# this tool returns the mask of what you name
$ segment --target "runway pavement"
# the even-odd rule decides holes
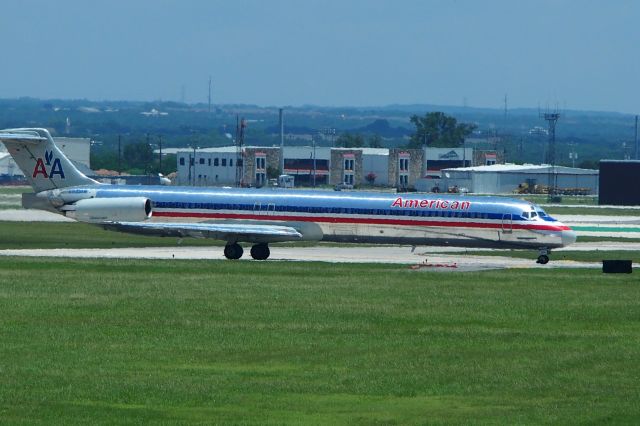
[[[533,259],[520,259],[503,256],[481,256],[474,254],[472,250],[449,249],[434,247],[419,247],[414,250],[407,246],[356,246],[340,247],[320,245],[312,247],[272,247],[270,261],[310,261],[334,263],[377,263],[413,265],[416,269],[442,271],[460,271],[514,268],[600,268],[601,264],[592,262],[578,262],[562,260],[553,260],[546,265],[537,265]],[[0,256],[66,257],[73,258],[111,258],[134,259],[200,259],[223,260],[222,248],[218,246],[208,247],[177,247],[168,247],[93,249],[24,249],[0,250]],[[252,261],[248,254],[240,261]]]

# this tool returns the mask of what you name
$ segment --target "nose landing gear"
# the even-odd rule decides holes
[[[548,263],[549,262],[549,258],[550,250],[547,248],[540,248],[539,251],[539,255],[537,259],[536,263],[544,265]]]

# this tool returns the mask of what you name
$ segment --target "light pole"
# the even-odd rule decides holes
[[[315,138],[312,138],[313,152],[313,186],[315,189],[316,185],[316,143]]]
[[[196,153],[197,147],[194,146],[193,149],[193,160],[192,158],[193,175],[192,173],[193,181],[192,186],[196,186]]]
[[[162,173],[162,135],[160,135],[158,136],[159,140],[159,173]]]

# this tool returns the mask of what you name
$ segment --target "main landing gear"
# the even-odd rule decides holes
[[[270,255],[270,250],[267,243],[260,243],[252,246],[250,253],[252,258],[256,260],[266,260]],[[224,251],[224,256],[228,259],[232,260],[236,260],[241,258],[244,252],[242,247],[237,243],[226,244]]]
[[[539,251],[539,255],[537,260],[536,263],[544,265],[548,263],[549,262],[549,258],[550,250],[546,248],[540,248]]]

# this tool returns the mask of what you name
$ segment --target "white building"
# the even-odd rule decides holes
[[[236,147],[232,146],[226,146],[222,147],[207,148],[195,150],[191,149],[180,149],[176,150],[177,162],[177,185],[183,185],[202,186],[233,185],[236,181]]]

